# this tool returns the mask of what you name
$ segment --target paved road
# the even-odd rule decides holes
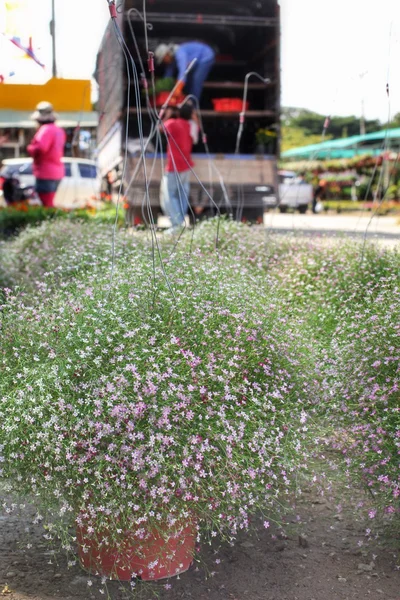
[[[329,214],[315,215],[310,212],[304,215],[297,213],[282,214],[270,211],[264,214],[264,223],[266,227],[278,234],[287,234],[295,232],[307,236],[317,236],[336,237],[345,236],[354,239],[361,239],[365,238],[375,240],[393,246],[400,244],[400,215],[394,216],[376,216],[371,219],[371,214]],[[158,226],[164,228],[169,226],[169,219],[165,217],[159,217]]]
[[[309,236],[319,235],[330,236],[343,236],[361,239],[365,236],[369,239],[385,241],[392,245],[400,244],[400,216],[376,216],[371,219],[371,215],[362,215],[352,214],[346,215],[328,214],[316,215],[309,213],[302,215],[297,213],[289,214],[282,214],[273,212],[269,212],[264,215],[264,223],[266,227],[277,233],[285,234],[295,232]]]

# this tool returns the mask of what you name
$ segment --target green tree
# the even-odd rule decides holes
[[[305,130],[298,127],[290,126],[283,125],[281,129],[281,149],[283,152],[290,149],[319,143],[323,140],[321,134],[317,135],[312,134],[308,134]],[[324,140],[332,138],[330,136],[326,136]]]
[[[324,127],[326,116],[304,109],[290,107],[282,109],[282,119],[283,125],[302,129],[306,135],[321,135]],[[338,138],[356,135],[360,134],[360,119],[353,115],[344,117],[338,116],[331,116],[329,126],[327,132],[333,138]],[[383,127],[379,120],[365,120],[366,133],[379,130]]]
[[[387,127],[392,129],[395,128],[400,128],[400,111],[399,113],[395,114],[390,122],[390,123],[385,124],[385,128]]]

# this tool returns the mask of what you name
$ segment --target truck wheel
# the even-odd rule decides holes
[[[305,214],[307,212],[308,206],[309,205],[300,205],[298,208],[300,214]]]
[[[129,226],[137,227],[138,226],[144,226],[151,218],[146,207],[144,211],[143,211],[141,206],[129,206],[126,212],[126,221]],[[150,206],[150,208],[154,223],[157,225],[158,213],[160,212],[157,207]]]
[[[263,207],[257,208],[245,208],[247,207],[243,208],[241,221],[244,222],[256,223],[259,224],[263,222],[263,214],[264,212]]]
[[[287,207],[285,206],[279,206],[279,212],[282,213],[286,213],[287,211]]]

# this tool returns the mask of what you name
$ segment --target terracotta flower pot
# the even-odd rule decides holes
[[[195,524],[190,523],[186,525],[178,524],[169,533],[152,530],[145,533],[142,540],[137,534],[127,534],[118,545],[107,545],[99,543],[102,538],[106,538],[107,534],[99,534],[95,537],[89,536],[86,529],[78,528],[77,533],[78,551],[81,564],[85,570],[94,575],[100,575],[112,579],[123,581],[130,581],[134,576],[146,581],[168,578],[175,576],[188,570],[193,560],[197,530]]]

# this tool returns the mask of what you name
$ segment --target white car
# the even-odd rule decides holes
[[[293,171],[287,171],[283,170],[278,171],[279,191],[279,202],[275,195],[263,197],[265,209],[277,207],[281,213],[285,213],[288,208],[296,209],[303,214],[307,211],[308,206],[312,204],[313,198],[313,186],[307,183]]]
[[[65,166],[65,176],[62,180],[57,191],[54,203],[56,207],[70,209],[82,208],[88,205],[100,200],[101,178],[95,161],[86,159],[65,157],[62,160]],[[0,172],[0,187],[1,189],[2,178],[8,177],[13,171],[18,176],[22,184],[29,186],[34,185],[35,179],[32,169],[32,158],[16,158],[12,159],[6,159],[2,161]],[[0,188],[0,202],[4,205],[4,199]]]

